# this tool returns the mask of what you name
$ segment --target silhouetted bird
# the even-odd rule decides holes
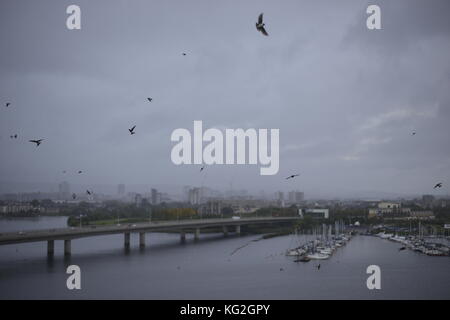
[[[266,36],[268,36],[268,34],[265,29],[265,24],[263,22],[263,13],[261,13],[258,18],[258,22],[256,24],[256,29]]]
[[[437,183],[434,187],[434,189],[439,188],[443,187],[442,186],[442,183],[440,182],[441,183]]]
[[[29,140],[29,142],[35,143],[37,147],[38,146],[39,146],[44,139],[41,139],[37,140]]]
[[[75,201],[76,197],[76,194],[74,193],[73,192],[72,197]]]
[[[200,170],[200,172],[204,170],[205,168],[205,166],[202,166]]]
[[[280,267],[280,271],[283,271],[285,269],[281,268]]]
[[[321,265],[319,263],[317,266],[318,271],[319,270],[320,270]]]
[[[83,172],[80,170],[79,169],[78,174],[81,174]]]
[[[152,102],[153,99],[150,97],[149,97],[146,99],[150,102]]]
[[[405,250],[406,248],[407,247],[403,247],[399,248],[399,251]]]
[[[128,129],[131,135],[135,134],[134,130],[136,126],[137,125],[134,126],[130,129]]]
[[[412,131],[412,135],[416,135],[416,134],[415,130],[413,133]]]
[[[289,176],[285,179],[290,179],[300,175],[301,174],[295,174],[293,175]]]
[[[8,102],[4,105],[7,107],[8,107],[12,104],[9,102]]]
[[[91,195],[92,192],[88,190],[86,190],[86,193],[89,195]]]
[[[16,138],[16,140],[18,136],[16,133],[15,135],[11,135],[10,137],[11,139]]]
[[[186,56],[186,53],[183,52],[182,55],[185,56]]]

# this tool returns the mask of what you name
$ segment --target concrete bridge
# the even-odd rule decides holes
[[[130,233],[139,233],[139,245],[141,248],[145,247],[145,234],[152,232],[179,232],[181,242],[185,241],[187,232],[193,232],[195,241],[199,239],[201,229],[210,228],[221,228],[224,236],[227,236],[229,231],[240,235],[241,225],[252,225],[282,223],[288,223],[296,221],[300,217],[263,217],[259,218],[229,219],[205,219],[166,221],[108,226],[94,226],[75,228],[76,227],[68,228],[17,232],[0,233],[0,245],[4,245],[21,243],[47,241],[47,253],[50,257],[54,255],[54,241],[59,240],[64,241],[64,254],[67,256],[71,254],[71,242],[73,239],[114,234],[124,234],[124,245],[127,250],[130,246]]]

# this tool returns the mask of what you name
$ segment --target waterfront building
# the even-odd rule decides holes
[[[299,212],[299,216],[303,218],[304,217],[308,216],[313,218],[324,219],[328,219],[329,217],[329,209],[325,209],[325,208],[320,209],[316,208],[312,209],[306,208],[308,209],[299,209],[298,214]]]

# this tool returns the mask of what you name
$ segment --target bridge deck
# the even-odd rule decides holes
[[[30,242],[46,241],[51,240],[64,240],[104,235],[126,233],[159,232],[203,228],[257,224],[275,223],[282,222],[291,222],[299,219],[299,217],[264,217],[262,218],[226,219],[206,219],[200,220],[196,219],[190,220],[166,221],[110,226],[102,226],[75,228],[70,228],[39,230],[16,232],[0,233],[0,245]]]

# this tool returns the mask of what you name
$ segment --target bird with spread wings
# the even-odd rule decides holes
[[[263,13],[261,13],[258,18],[258,22],[256,24],[256,29],[262,33],[263,35],[268,36],[268,34],[266,30],[265,29],[265,25],[263,21]]]

